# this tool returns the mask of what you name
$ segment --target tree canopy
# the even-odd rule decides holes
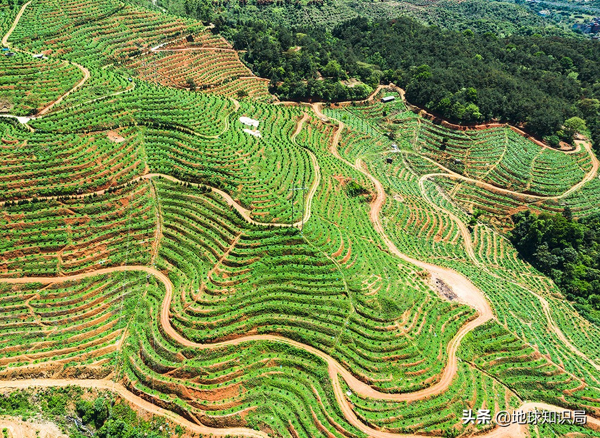
[[[552,215],[545,213],[538,216],[528,211],[519,213],[514,217],[516,226],[509,237],[521,255],[543,273],[552,278],[565,294],[567,298],[574,301],[575,305],[581,313],[596,322],[600,322],[600,214],[576,221],[572,220],[570,210],[566,209],[563,215]]]
[[[452,121],[460,123],[479,123],[495,120],[520,125],[533,134],[555,144],[561,140],[570,141],[576,131],[590,132],[596,144],[600,143],[599,101],[600,97],[600,45],[592,41],[537,35],[515,35],[502,38],[490,32],[481,34],[468,30],[461,32],[427,26],[407,17],[391,20],[372,20],[357,18],[341,23],[331,31],[317,28],[292,28],[274,25],[261,21],[250,21],[224,30],[232,39],[236,49],[246,51],[243,57],[255,73],[271,80],[271,91],[283,99],[332,101],[362,99],[380,83],[394,82],[406,89],[408,101]]]

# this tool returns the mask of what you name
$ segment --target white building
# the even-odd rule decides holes
[[[239,119],[241,123],[250,126],[254,126],[252,127],[258,128],[259,124],[259,121],[243,116]]]

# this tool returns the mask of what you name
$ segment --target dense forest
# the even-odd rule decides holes
[[[237,49],[246,51],[244,60],[256,74],[271,80],[271,91],[283,100],[308,100],[337,101],[362,99],[380,83],[393,82],[406,89],[408,101],[454,122],[473,123],[495,120],[521,125],[528,131],[555,146],[560,140],[571,141],[574,126],[600,144],[600,43],[576,37],[569,29],[557,27],[523,5],[504,2],[476,0],[458,3],[443,0],[426,8],[413,7],[414,1],[384,2],[333,0],[277,2],[266,0],[233,0],[222,2],[203,0],[159,0],[154,4],[149,0],[127,0],[153,7],[165,7],[171,12],[214,23],[214,30],[232,41]],[[578,117],[565,127],[564,121]]]
[[[237,30],[231,38],[236,49],[246,51],[243,58],[257,75],[271,79],[271,91],[284,100],[313,100],[336,101],[363,99],[379,84],[380,79],[371,68],[360,67],[358,58],[354,57],[329,34],[323,30],[312,30],[308,33],[290,31],[285,27],[275,27],[260,21],[248,23]],[[340,82],[351,77],[359,79],[364,83],[349,87]]]
[[[375,21],[359,18],[340,24],[330,32],[323,29],[290,29],[255,21],[228,31],[237,49],[247,51],[243,58],[258,75],[271,79],[271,91],[283,99],[306,100],[335,100],[358,99],[378,84],[392,81],[405,89],[410,102],[458,123],[474,123],[492,120],[505,121],[524,126],[532,133],[555,144],[560,140],[570,141],[574,129],[563,129],[564,122],[574,116],[585,120],[587,125],[576,124],[582,132],[592,131],[596,145],[600,139],[600,124],[598,117],[600,90],[600,45],[592,41],[535,35],[517,35],[501,38],[492,33],[478,34],[469,30],[457,32],[424,25],[405,17],[393,20]],[[349,87],[342,85],[350,77],[368,86]]]
[[[526,5],[515,4],[523,1],[470,0],[465,2],[459,2],[452,0],[441,0],[430,2],[424,8],[422,0],[382,1],[376,0],[190,0],[157,0],[156,4],[167,9],[171,12],[213,22],[221,20],[238,25],[248,21],[263,20],[272,24],[289,28],[300,27],[323,28],[330,30],[339,24],[354,18],[361,17],[376,20],[392,19],[401,16],[408,16],[422,23],[448,29],[461,31],[468,28],[478,33],[492,32],[501,35],[541,33],[547,35],[573,35],[572,30],[563,26],[556,26],[553,21],[542,17]],[[152,6],[153,0],[127,0]]]
[[[585,218],[575,221],[571,218],[568,208],[562,215],[534,214],[528,211],[519,213],[514,217],[516,226],[509,237],[523,258],[554,280],[580,313],[596,323],[600,323],[600,215]]]

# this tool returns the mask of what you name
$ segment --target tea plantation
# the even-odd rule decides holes
[[[300,105],[277,101],[263,80],[252,75],[228,43],[201,22],[112,0],[83,1],[33,0],[3,8],[0,66],[0,398],[17,388],[74,386],[108,391],[142,414],[159,416],[191,436],[379,437],[432,436],[509,436],[493,421],[484,425],[463,421],[464,410],[507,411],[545,409],[587,412],[587,424],[513,425],[510,436],[600,436],[600,327],[582,317],[549,278],[521,259],[506,234],[517,211],[569,212],[577,219],[600,213],[599,161],[584,137],[569,149],[550,149],[508,125],[461,129],[434,121],[405,102],[397,86],[380,87],[369,100],[353,103]]]

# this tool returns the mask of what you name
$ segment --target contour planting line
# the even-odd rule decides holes
[[[153,178],[163,178],[179,184],[189,184],[195,187],[204,186],[209,188],[224,199],[228,205],[234,208],[248,222],[254,225],[263,226],[286,227],[299,227],[310,219],[312,208],[312,201],[315,195],[321,179],[320,168],[317,158],[312,151],[304,148],[310,156],[311,162],[314,166],[315,178],[306,197],[305,212],[302,219],[292,224],[286,223],[268,223],[256,221],[251,217],[251,211],[245,208],[238,203],[227,193],[220,189],[203,184],[192,183],[180,180],[170,175],[157,173],[150,173],[133,178],[124,184],[82,194],[54,196],[34,197],[11,200],[0,201],[0,208],[10,202],[29,202],[34,200],[39,201],[67,199],[80,199],[95,195],[104,195],[109,189],[113,190],[123,188],[129,184],[144,180],[149,180]],[[297,128],[298,133],[304,122],[308,117],[306,114],[300,121]],[[235,99],[231,99],[237,109],[240,105]]]
[[[12,25],[2,39],[1,43],[5,47],[6,47],[10,48],[11,46],[8,42],[8,40],[18,24],[18,23],[26,8],[33,0],[30,0],[22,6],[19,12],[18,12]]]
[[[95,271],[64,277],[29,277],[1,279],[0,282],[15,284],[38,283],[52,283],[77,280],[98,275],[127,271],[142,271],[152,275],[165,286],[166,291],[161,310],[160,323],[168,336],[185,346],[203,349],[232,345],[238,345],[245,342],[260,341],[282,342],[307,351],[325,360],[327,364],[335,396],[346,419],[355,427],[373,437],[380,438],[420,438],[424,435],[389,433],[370,428],[357,418],[344,394],[339,381],[340,375],[354,392],[362,396],[398,401],[414,401],[430,397],[446,389],[439,386],[448,386],[452,381],[445,378],[432,387],[412,393],[404,394],[391,394],[381,393],[356,379],[353,375],[325,353],[311,346],[276,335],[250,335],[213,344],[201,344],[190,341],[182,336],[171,326],[169,309],[174,286],[167,276],[154,268],[134,265],[100,269]],[[243,436],[253,436],[268,437],[263,432],[242,428],[218,429],[196,424],[170,411],[158,407],[131,392],[121,384],[108,380],[64,379],[33,379],[35,380],[0,381],[0,388],[18,388],[63,386],[74,385],[86,388],[101,388],[115,391],[128,402],[148,411],[168,418],[194,431],[205,434],[210,433],[219,435],[236,434]],[[451,343],[454,353],[462,337],[480,323],[481,316],[463,327]],[[533,410],[538,408],[555,411],[564,411],[564,408],[540,403],[527,403],[521,406],[521,410]],[[507,435],[508,430],[518,428],[511,426],[511,428],[497,428],[482,437],[488,438],[497,437],[519,437],[523,434]],[[600,425],[600,421],[588,416],[589,424]],[[450,375],[445,370],[444,375]]]
[[[503,188],[483,181],[465,176],[451,170],[429,157],[418,155],[441,169],[446,173],[432,173],[421,176],[422,179],[427,179],[431,177],[447,177],[456,180],[456,179],[474,184],[478,187],[497,193],[504,195],[510,195],[519,198],[530,198],[530,201],[521,199],[522,202],[534,202],[549,200],[559,200],[566,197],[586,184],[596,177],[598,173],[600,162],[594,153],[589,142],[578,140],[577,142],[581,144],[587,151],[591,161],[592,167],[582,180],[575,184],[571,188],[559,195],[552,196],[534,195]],[[408,151],[402,151],[408,153]]]
[[[418,120],[420,122],[424,118],[430,120],[432,119],[441,120],[441,126],[449,129],[466,132],[471,131],[479,131],[494,128],[503,127],[508,128],[526,139],[531,141],[541,147],[562,152],[566,154],[572,154],[577,152],[581,149],[575,140],[576,146],[568,150],[554,148],[537,139],[520,128],[508,123],[491,122],[487,123],[470,125],[461,125],[453,124],[440,117],[430,113],[425,109],[412,104],[407,101],[405,90],[395,84],[391,83],[387,85],[379,85],[373,93],[365,99],[360,101],[345,101],[333,103],[338,107],[342,107],[364,103],[372,102],[381,89],[389,89],[398,93],[409,111],[411,111],[420,116]],[[320,119],[327,122],[330,118],[323,114],[321,108],[324,104],[320,102],[309,104],[290,101],[285,101],[276,103],[285,105],[294,106],[304,105],[311,106]]]
[[[90,73],[87,68],[74,62],[70,62],[72,64],[81,70],[84,76],[78,83],[53,102],[52,102],[38,112],[38,116],[46,114],[49,110],[83,85],[90,77]],[[22,6],[16,17],[11,27],[2,39],[2,45],[5,47],[11,48],[11,44],[7,43],[9,38],[15,29],[24,13],[26,8],[33,0],[31,0]],[[18,49],[12,49],[14,50],[33,55],[32,53]],[[68,65],[69,61],[65,61]]]
[[[462,327],[451,341],[448,348],[449,362],[444,370],[442,378],[433,388],[447,381],[449,386],[457,370],[457,359],[456,352],[462,339],[466,334],[494,317],[492,310],[484,294],[465,277],[454,270],[434,265],[414,259],[400,252],[385,232],[379,220],[379,213],[385,201],[385,191],[381,182],[371,175],[369,171],[363,168],[359,158],[354,165],[340,156],[337,147],[344,125],[341,121],[334,119],[338,122],[339,126],[331,145],[330,150],[334,156],[363,174],[369,178],[376,188],[376,198],[371,204],[370,218],[375,228],[386,244],[391,253],[430,272],[432,276],[436,276],[452,286],[460,301],[476,309],[480,312],[479,316]],[[540,299],[550,327],[556,334],[576,354],[586,359],[598,370],[598,365],[593,362],[572,344],[568,340],[551,318],[547,301],[533,291],[526,289]],[[462,225],[461,230],[463,234],[468,231],[462,222],[452,214],[457,224]],[[471,239],[469,237],[470,250],[469,255],[476,261]],[[499,434],[494,433],[489,436],[512,436],[503,434],[506,428],[500,428]],[[360,389],[368,393],[371,388],[362,382],[358,382],[366,386]],[[378,394],[375,398],[389,399]],[[352,411],[352,419],[358,420]],[[351,422],[356,427],[364,431],[361,427]],[[593,159],[598,162],[592,152]],[[564,367],[558,366],[564,371]],[[379,435],[383,438],[387,435]],[[351,388],[356,392],[356,388]],[[358,393],[363,395],[362,391]]]
[[[320,183],[321,177],[320,166],[317,157],[312,151],[304,147],[302,148],[309,154],[315,173],[315,177],[307,195],[306,199],[305,212],[303,217],[300,221],[293,224],[294,227],[300,227],[310,219],[312,208],[312,201]],[[301,132],[303,125],[310,117],[306,112],[299,121],[294,132],[291,137],[291,141],[295,144],[301,147],[301,146],[297,144],[296,139],[297,135]]]
[[[170,322],[170,305],[174,289],[173,285],[168,276],[154,268],[141,265],[130,265],[103,268],[83,273],[59,277],[35,277],[1,278],[0,283],[17,284],[40,283],[54,283],[79,280],[90,277],[117,272],[141,271],[154,276],[158,280],[165,286],[165,295],[161,307],[160,322],[166,335],[182,345],[199,349],[209,349],[257,341],[268,341],[285,343],[320,357],[344,379],[350,388],[358,394],[368,397],[394,401],[409,401],[420,400],[445,391],[452,381],[455,371],[451,365],[446,367],[439,382],[425,389],[410,393],[385,393],[375,390],[367,384],[357,379],[354,375],[326,353],[316,348],[282,336],[267,334],[260,334],[250,335],[215,343],[203,344],[192,341],[184,337],[174,329]],[[473,325],[479,325],[480,317],[466,324],[449,344],[448,352],[452,362],[456,365],[457,361],[455,354],[462,338],[471,330]]]

